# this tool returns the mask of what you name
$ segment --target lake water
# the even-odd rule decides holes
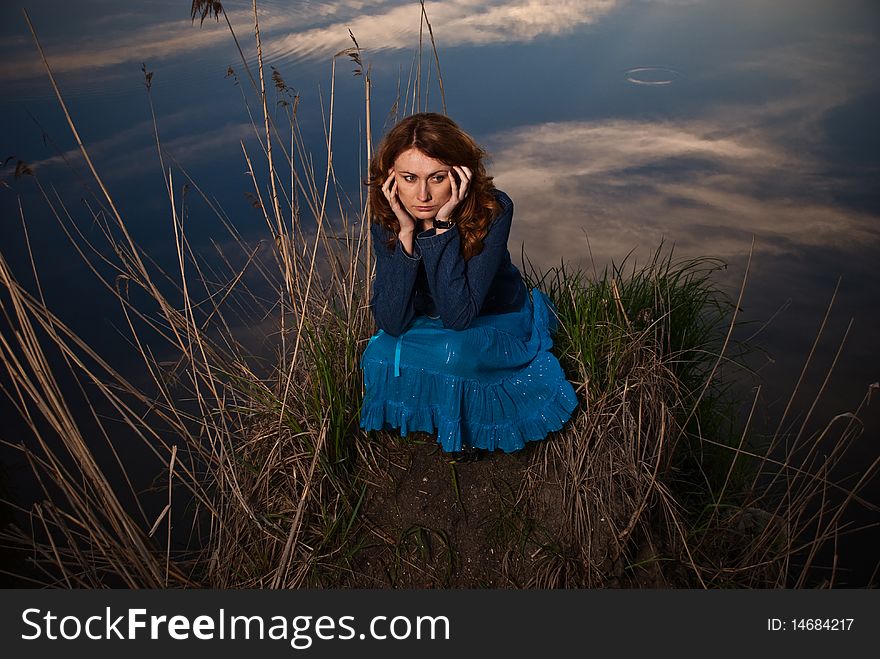
[[[878,291],[880,287],[880,132],[876,126],[880,99],[880,5],[874,0],[591,0],[554,2],[450,0],[426,4],[438,48],[449,114],[491,152],[490,173],[517,205],[510,246],[516,260],[523,243],[532,262],[543,267],[565,262],[600,269],[627,256],[643,263],[662,241],[680,256],[716,256],[728,262],[722,283],[735,291],[753,248],[742,318],[763,327],[755,340],[770,357],[755,364],[762,380],[766,427],[772,428],[788,399],[839,277],[841,284],[830,320],[799,401],[801,418],[820,385],[851,318],[854,324],[814,418],[822,421],[855,408],[871,383],[880,380]],[[173,256],[172,226],[156,152],[142,66],[153,72],[152,88],[163,144],[251,241],[266,235],[264,221],[244,195],[252,190],[239,142],[258,149],[232,68],[244,79],[237,51],[224,22],[191,23],[186,0],[134,3],[36,0],[25,3],[84,142],[138,240],[162,263]],[[50,307],[124,369],[129,350],[116,331],[118,310],[73,252],[29,177],[12,175],[20,158],[63,198],[88,237],[100,238],[81,199],[88,195],[65,161],[88,180],[19,8],[6,2],[0,9],[0,117],[2,131],[2,255],[25,282],[31,281],[18,204],[20,200]],[[418,60],[419,2],[275,2],[259,3],[265,58],[300,95],[299,118],[318,171],[323,171],[321,102],[328,106],[331,57],[356,37],[372,70],[373,131],[377,141],[389,110]],[[357,199],[362,166],[363,84],[347,58],[337,59],[333,163],[344,188]],[[876,399],[865,415],[866,430],[845,468],[855,474],[877,456],[880,416]],[[189,211],[190,238],[198,248],[229,239],[204,205],[193,198]],[[223,2],[252,65],[254,54],[250,1]],[[425,84],[418,107],[441,110],[437,86]],[[420,63],[426,71],[434,55],[426,47]]]

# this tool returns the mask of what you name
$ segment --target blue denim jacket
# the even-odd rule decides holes
[[[413,256],[407,255],[398,239],[393,250],[386,247],[389,232],[380,225],[374,223],[371,230],[376,263],[376,270],[371,305],[377,326],[389,335],[396,336],[402,335],[417,313],[440,318],[444,327],[455,330],[465,330],[476,316],[510,312],[520,309],[525,300],[527,292],[519,270],[512,264],[507,245],[513,214],[513,201],[504,193],[496,189],[495,193],[502,210],[491,222],[480,253],[466,262],[460,254],[460,236],[457,226],[438,235],[433,228],[418,234],[413,242]]]

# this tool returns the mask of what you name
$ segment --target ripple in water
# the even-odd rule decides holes
[[[650,86],[663,86],[671,84],[681,77],[680,73],[674,69],[668,67],[658,66],[648,66],[644,67],[638,67],[627,70],[624,75],[626,81],[632,84]]]

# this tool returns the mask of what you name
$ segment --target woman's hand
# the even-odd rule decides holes
[[[456,178],[451,170],[449,177],[451,189],[451,194],[450,199],[439,210],[437,214],[436,219],[444,221],[449,219],[459,203],[464,200],[468,193],[472,172],[468,167],[455,165],[452,169],[458,174],[459,183],[456,182]]]
[[[389,171],[389,175],[382,187],[382,191],[397,219],[400,227],[398,233],[398,238],[405,253],[411,256],[413,255],[413,243],[416,224],[415,220],[403,207],[400,202],[397,192],[397,185],[395,173],[393,167]]]
[[[402,207],[398,195],[397,184],[394,169],[389,169],[389,175],[382,187],[382,191],[386,198],[400,225],[400,233],[414,233],[416,225],[415,219]]]

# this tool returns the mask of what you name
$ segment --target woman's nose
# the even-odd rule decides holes
[[[426,180],[419,185],[418,194],[418,201],[429,201],[431,198]]]

